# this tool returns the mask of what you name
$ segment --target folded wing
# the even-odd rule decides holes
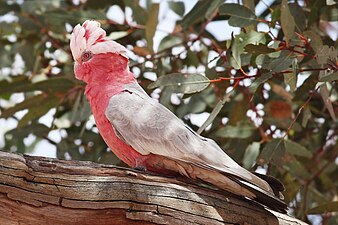
[[[238,184],[245,186],[249,189],[253,190],[253,196],[257,196],[257,194],[263,194],[279,201],[269,184],[265,181],[241,167],[234,161],[212,140],[201,136],[192,130],[186,125],[169,110],[148,96],[138,84],[134,83],[125,86],[123,92],[112,97],[106,111],[106,116],[111,123],[118,136],[137,151],[143,155],[147,155],[152,154],[167,157],[171,159],[190,164],[203,169],[223,174],[222,176],[228,174],[228,178]],[[197,173],[204,173],[200,171]],[[251,197],[252,195],[246,196]]]

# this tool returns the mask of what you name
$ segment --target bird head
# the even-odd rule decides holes
[[[86,20],[82,25],[79,24],[75,26],[71,35],[70,42],[70,48],[75,62],[74,69],[75,74],[76,78],[84,81],[88,83],[92,79],[94,79],[93,75],[93,68],[95,68],[95,71],[100,70],[108,70],[106,71],[101,71],[106,73],[112,70],[116,70],[119,64],[125,64],[124,67],[128,64],[128,57],[126,53],[126,48],[115,41],[111,40],[106,37],[106,33],[101,27],[99,22],[90,20]]]

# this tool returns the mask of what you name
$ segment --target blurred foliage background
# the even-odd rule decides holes
[[[286,185],[285,200],[289,205],[291,214],[312,224],[338,224],[338,202],[337,191],[338,179],[337,158],[338,154],[337,139],[337,96],[338,62],[337,58],[338,14],[337,0],[251,0],[233,1],[215,0],[193,1],[145,1],[121,0],[112,1],[78,0],[30,0],[12,1],[0,0],[0,99],[0,150],[29,154],[49,155],[62,159],[86,160],[119,165],[123,165],[107,148],[97,131],[89,106],[83,94],[84,84],[74,79],[73,62],[69,48],[69,37],[73,27],[87,19],[99,20],[109,37],[126,46],[129,50],[131,69],[147,92],[171,110],[194,129],[215,140],[236,161],[250,170],[269,173],[279,179]]]

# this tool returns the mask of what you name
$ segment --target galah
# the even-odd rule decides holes
[[[74,71],[76,78],[86,83],[85,93],[92,110],[97,128],[106,143],[116,156],[131,167],[144,168],[148,171],[160,174],[180,174],[188,178],[201,180],[239,196],[256,201],[272,209],[282,212],[286,212],[286,205],[281,199],[281,193],[284,189],[283,185],[272,177],[252,173],[243,168],[233,160],[212,140],[201,136],[190,128],[165,107],[147,95],[138,83],[128,66],[129,61],[125,47],[106,37],[106,32],[100,27],[100,23],[86,20],[82,25],[76,25],[71,35],[70,48],[75,62]]]

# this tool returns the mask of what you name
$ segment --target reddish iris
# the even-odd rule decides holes
[[[85,51],[83,52],[81,57],[83,62],[85,62],[92,58],[93,55],[91,51]]]

